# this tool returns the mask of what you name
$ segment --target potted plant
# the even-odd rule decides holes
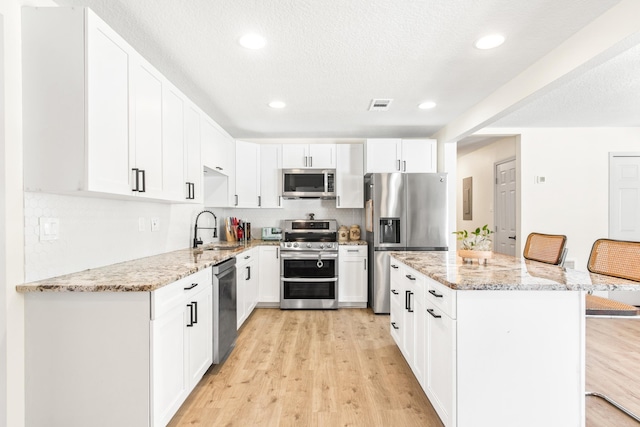
[[[485,224],[482,228],[478,227],[473,231],[469,232],[466,230],[456,231],[452,234],[457,234],[457,240],[461,240],[461,247],[458,251],[458,256],[462,257],[465,263],[471,263],[473,258],[478,259],[478,262],[486,264],[488,258],[492,257],[491,245],[492,241],[489,236],[494,232],[488,228],[488,224]]]

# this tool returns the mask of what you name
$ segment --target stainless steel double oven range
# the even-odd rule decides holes
[[[338,309],[338,263],[337,220],[309,220],[284,220],[283,225],[283,240],[280,244],[281,253],[280,280],[281,285],[280,294],[280,309]]]

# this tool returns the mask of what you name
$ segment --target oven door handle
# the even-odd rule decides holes
[[[291,278],[281,277],[281,282],[309,282],[313,283],[330,282],[337,282],[338,278],[337,277],[331,278]]]
[[[291,253],[285,252],[281,250],[280,253],[280,257],[283,259],[319,259],[319,255],[321,259],[338,259],[338,253],[301,253],[299,252],[295,253]]]

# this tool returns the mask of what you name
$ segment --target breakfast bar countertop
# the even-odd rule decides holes
[[[465,264],[455,251],[441,252],[435,251],[429,252],[405,251],[407,252],[390,252],[391,256],[422,274],[453,289],[460,290],[532,290],[609,291],[613,290],[628,291],[640,291],[640,282],[606,276],[557,266],[496,253],[488,261],[486,265],[479,265],[475,260],[473,264]]]
[[[153,291],[206,268],[224,261],[240,253],[253,247],[279,245],[278,241],[251,240],[246,246],[239,245],[235,242],[219,242],[215,244],[216,249],[212,250],[213,245],[205,245],[201,248],[195,249],[184,249],[95,268],[32,282],[16,286],[16,290],[21,293],[38,292],[146,292]]]

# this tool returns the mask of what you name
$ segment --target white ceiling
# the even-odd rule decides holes
[[[89,6],[234,137],[254,138],[273,137],[428,137],[483,99],[620,0],[237,0],[57,0],[60,5]],[[586,109],[591,103],[581,98],[571,98],[573,91],[581,92],[602,77],[585,75],[585,80],[569,93],[550,94],[548,102],[556,106],[546,120],[563,121],[559,112],[571,111],[578,104]],[[472,44],[478,37],[493,32],[501,32],[507,39],[504,45],[492,51],[479,51]],[[267,40],[267,47],[256,51],[244,49],[236,43],[240,36],[250,31],[262,33]],[[373,97],[394,99],[388,112],[367,112],[369,104]],[[416,105],[425,100],[433,100],[439,104],[434,110],[419,110]],[[285,100],[287,108],[275,111],[266,105],[273,99]],[[505,126],[528,120],[524,109],[523,116],[502,119]],[[626,76],[621,76],[616,82],[618,91],[624,91]],[[534,103],[528,107],[538,111]]]

